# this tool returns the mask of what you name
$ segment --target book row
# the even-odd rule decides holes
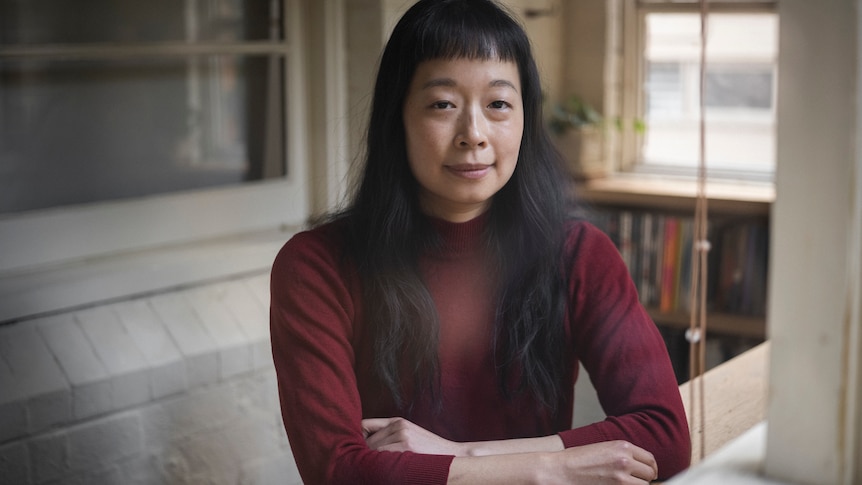
[[[691,308],[692,269],[694,238],[694,217],[642,211],[612,210],[598,210],[586,218],[605,232],[618,248],[636,286],[643,306],[656,308],[665,313],[686,312]],[[710,247],[707,260],[707,311],[760,316],[765,314],[769,234],[767,220],[754,218],[729,218],[712,220],[707,224],[707,239]]]

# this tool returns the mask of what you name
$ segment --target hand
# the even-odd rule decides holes
[[[403,418],[396,417],[394,418],[375,418],[362,420],[362,431],[368,445],[371,449],[382,451],[410,451],[425,454],[435,454],[464,456],[465,452],[463,445],[443,438]]]
[[[566,481],[571,483],[600,484],[641,484],[650,482],[658,477],[657,463],[651,453],[626,441],[609,441],[571,448],[551,455],[553,460],[562,460],[559,468],[553,466],[545,469],[549,471],[555,470],[563,472]]]

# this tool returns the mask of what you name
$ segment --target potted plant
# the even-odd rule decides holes
[[[564,102],[558,103],[553,106],[549,122],[549,126],[554,136],[555,144],[567,162],[568,168],[574,177],[578,179],[586,179],[607,175],[607,166],[604,155],[604,141],[603,118],[601,114],[577,96],[571,96]]]

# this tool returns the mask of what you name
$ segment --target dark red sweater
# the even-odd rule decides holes
[[[478,441],[559,434],[566,447],[624,438],[654,453],[661,477],[672,476],[689,465],[690,443],[684,410],[663,340],[638,300],[635,289],[616,248],[602,232],[585,222],[571,223],[564,261],[569,278],[566,330],[573,365],[565,386],[572,389],[577,376],[577,359],[585,365],[608,419],[571,430],[573,398],[570,394],[557,417],[541,409],[528,393],[516,399],[505,398],[500,392],[492,355],[493,293],[480,251],[484,217],[460,224],[433,221],[446,241],[446,254],[422,259],[423,277],[436,304],[440,319],[440,351],[442,413],[418,402],[407,418],[436,434],[455,441]],[[361,418],[402,416],[374,379],[372,368],[372,345],[362,312],[360,284],[354,271],[341,255],[341,241],[336,223],[298,234],[283,247],[273,264],[271,284],[271,335],[283,420],[304,483],[445,484],[452,456],[373,451],[367,447],[360,428]]]

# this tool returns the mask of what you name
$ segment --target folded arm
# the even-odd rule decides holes
[[[658,475],[657,465],[652,454],[625,441],[611,441],[565,449],[559,435],[535,438],[459,443],[444,439],[403,418],[377,418],[362,420],[363,433],[369,446],[373,450],[456,455],[449,469],[448,484],[475,483],[480,480],[484,483],[580,483],[641,484],[655,479]]]

